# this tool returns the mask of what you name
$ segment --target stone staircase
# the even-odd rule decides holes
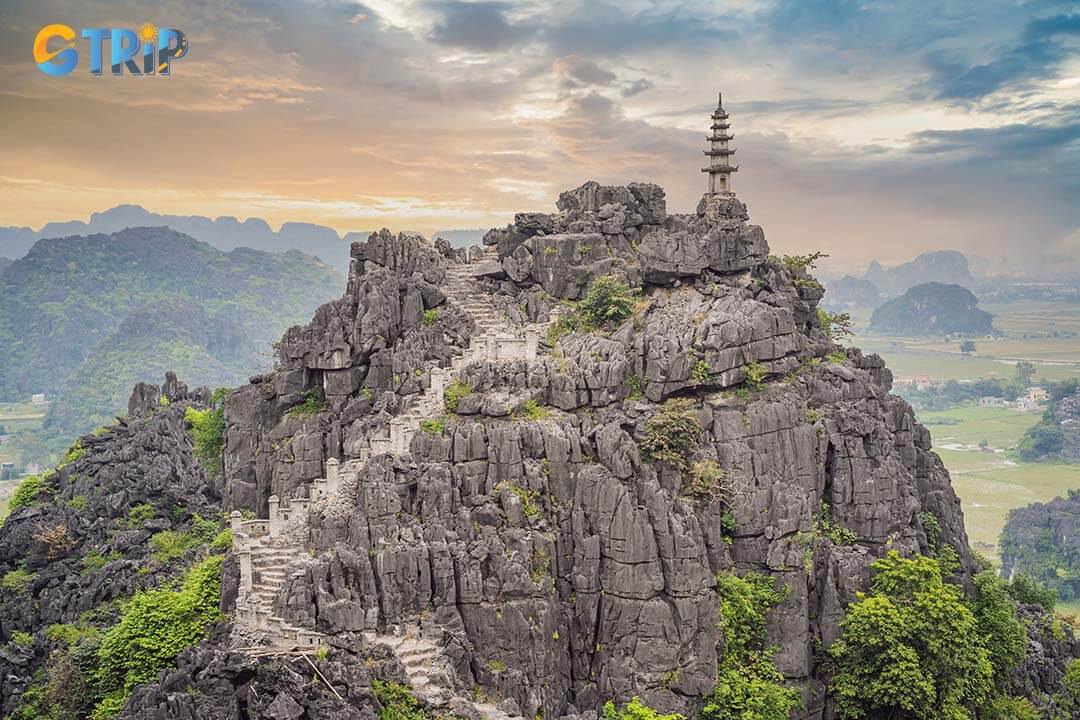
[[[350,513],[354,505],[362,467],[373,456],[383,454],[406,454],[424,419],[444,414],[444,392],[452,377],[474,361],[534,360],[543,326],[535,325],[521,331],[499,315],[488,294],[473,289],[477,264],[499,260],[495,248],[488,248],[471,263],[450,265],[445,291],[449,301],[469,314],[477,326],[467,351],[453,358],[450,368],[431,368],[429,388],[414,398],[405,411],[391,420],[389,436],[369,438],[369,445],[358,457],[342,463],[334,457],[326,460],[326,476],[312,482],[309,498],[295,498],[284,504],[276,495],[269,498],[269,520],[245,520],[238,510],[231,515],[233,546],[239,560],[241,578],[234,628],[234,646],[253,656],[311,653],[328,639],[317,631],[292,625],[274,613],[274,604],[288,577],[288,564],[308,555],[308,515],[313,506],[323,513]],[[441,665],[442,649],[432,640],[413,630],[399,635],[366,633],[367,640],[390,647],[404,666],[408,682],[417,696],[434,706],[443,707],[456,695],[449,672]],[[490,720],[519,720],[490,704],[471,702],[473,709]]]

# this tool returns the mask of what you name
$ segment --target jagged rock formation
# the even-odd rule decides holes
[[[81,438],[73,459],[44,480],[35,502],[13,510],[0,527],[0,578],[18,570],[30,574],[23,587],[0,587],[0,643],[0,695],[0,715],[7,716],[51,651],[62,644],[44,632],[52,624],[82,622],[89,614],[91,624],[106,626],[116,618],[111,602],[175,578],[180,563],[150,563],[149,537],[159,531],[187,528],[193,516],[213,517],[220,506],[222,485],[209,479],[191,455],[192,442],[186,430],[183,413],[187,407],[203,407],[210,399],[207,389],[190,390],[170,373],[162,387],[139,383],[129,403],[129,417],[100,432]],[[129,512],[137,505],[150,505],[152,510],[133,519]],[[12,641],[17,633],[28,633],[33,642],[24,645]]]
[[[956,334],[971,336],[982,336],[997,334],[997,330],[993,327],[993,315],[978,308],[975,294],[959,285],[933,282],[912,287],[900,297],[885,303],[874,310],[869,328],[871,332],[891,335],[910,336],[939,336]]]
[[[888,394],[891,376],[879,358],[850,350],[842,364],[823,359],[836,350],[818,324],[819,285],[796,281],[783,263],[770,259],[764,236],[735,198],[707,197],[693,215],[668,214],[662,189],[653,184],[609,188],[592,182],[560,196],[557,214],[520,213],[513,224],[484,237],[498,259],[437,249],[415,236],[380,233],[354,245],[347,294],[283,337],[280,367],[227,398],[226,492],[228,508],[269,516],[271,495],[282,505],[306,502],[332,460],[355,467],[355,497],[347,512],[321,512],[308,503],[302,552],[285,566],[274,607],[286,623],[329,635],[364,632],[372,639],[404,634],[434,645],[453,692],[477,688],[508,714],[557,716],[597,710],[604,700],[639,696],[655,708],[688,712],[712,688],[723,643],[716,629],[715,572],[729,569],[769,571],[791,591],[770,622],[770,640],[781,646],[776,665],[805,694],[807,717],[820,718],[826,701],[814,647],[834,641],[845,605],[867,584],[870,561],[891,547],[911,554],[927,548],[921,513],[937,516],[943,541],[955,548],[967,573],[972,569],[959,503],[928,437],[905,402]],[[468,351],[483,319],[448,288],[447,273],[465,268],[500,322],[526,330],[549,321],[560,300],[581,298],[598,275],[616,275],[643,292],[634,317],[606,334],[573,333],[544,346],[536,359],[458,358]],[[704,432],[693,459],[717,462],[725,477],[723,492],[701,497],[677,467],[646,462],[640,446],[647,422],[667,399],[687,398]],[[401,447],[372,447],[370,438],[391,437],[393,422],[407,414],[447,369],[463,392],[446,419]],[[825,503],[834,521],[858,538],[852,545],[838,544],[816,532]],[[735,531],[724,531],[726,513],[733,515]]]

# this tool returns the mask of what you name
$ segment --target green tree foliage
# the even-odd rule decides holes
[[[831,689],[840,719],[853,720],[893,717],[914,720],[971,720],[969,708],[983,703],[990,694],[995,671],[975,614],[965,605],[960,588],[944,582],[938,561],[927,557],[904,559],[895,550],[872,564],[875,575],[869,592],[850,605],[841,626],[842,636],[828,651],[837,666]]]
[[[1069,663],[1065,674],[1061,682],[1061,690],[1054,697],[1054,702],[1064,713],[1063,717],[1075,718],[1080,716],[1080,659],[1071,659]]]
[[[1036,373],[1036,367],[1031,361],[1025,360],[1017,361],[1016,368],[1016,379],[1022,386],[1026,387],[1030,385],[1033,377]]]
[[[783,598],[783,593],[777,591],[772,578],[754,573],[739,576],[733,573],[722,573],[717,576],[717,590],[719,598],[719,626],[724,639],[724,652],[718,667],[716,689],[706,700],[700,715],[707,720],[789,720],[793,711],[802,706],[798,691],[783,685],[784,678],[772,662],[777,648],[766,646],[766,625],[768,614]]]
[[[228,390],[222,388],[214,392],[212,406],[201,411],[189,406],[185,412],[185,419],[190,426],[195,443],[194,454],[200,464],[210,477],[220,477],[223,472],[223,460],[225,424],[223,399]]]
[[[681,469],[686,469],[691,455],[699,445],[702,429],[689,401],[680,400],[667,402],[659,412],[646,420],[644,436],[640,444],[642,458],[647,462],[664,462]]]
[[[1053,612],[1058,599],[1056,590],[1044,585],[1028,575],[1022,573],[1015,576],[1005,590],[1011,598],[1019,604],[1034,604],[1042,606],[1048,612]]]
[[[186,576],[179,590],[156,589],[138,592],[122,609],[119,623],[106,632],[97,651],[96,681],[105,695],[104,703],[106,712],[116,705],[116,698],[126,697],[135,685],[154,680],[162,669],[170,666],[179,652],[205,638],[209,628],[222,617],[218,607],[220,599],[222,555],[211,555],[193,567]],[[98,711],[94,717],[104,716]]]
[[[1055,422],[1041,422],[1028,429],[1018,447],[1018,452],[1021,458],[1027,461],[1036,461],[1056,456],[1060,454],[1064,446],[1065,436],[1060,426]]]
[[[1007,674],[1024,659],[1028,637],[1027,632],[1017,619],[1015,607],[1007,592],[1006,584],[994,571],[986,570],[974,576],[972,595],[968,602],[968,606],[975,616],[979,632],[989,653],[989,658],[994,670],[994,678],[998,687],[1004,687]]]
[[[242,247],[227,253],[164,228],[140,228],[107,236],[97,235],[37,243],[23,260],[19,277],[9,276],[0,310],[0,400],[14,400],[42,390],[54,397],[41,429],[22,429],[14,442],[22,461],[55,461],[72,438],[112,421],[113,414],[124,411],[134,382],[161,377],[170,369],[192,384],[239,385],[257,368],[270,365],[264,349],[290,326],[310,321],[311,313],[322,303],[340,295],[343,279],[318,259],[295,252],[271,254]]]
[[[630,702],[620,709],[610,700],[606,702],[603,708],[603,720],[685,720],[684,716],[677,714],[662,714],[642,703],[638,697],[633,697]]]
[[[979,711],[979,720],[1043,720],[1043,716],[1027,699],[1000,695],[995,697]]]
[[[585,322],[594,327],[601,328],[616,326],[632,315],[634,308],[634,298],[628,286],[616,276],[609,275],[600,277],[592,282],[586,296],[579,305],[578,310]]]
[[[824,308],[818,307],[817,311],[819,323],[831,341],[838,342],[844,338],[854,334],[854,325],[850,313],[846,312],[835,313],[827,311]]]

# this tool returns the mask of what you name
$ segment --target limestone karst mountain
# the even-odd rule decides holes
[[[730,580],[759,572],[776,599],[760,631],[776,654],[759,650],[780,684],[797,692],[800,719],[835,717],[830,648],[852,603],[870,586],[873,561],[889,552],[949,558],[954,591],[972,587],[980,566],[969,550],[960,505],[945,469],[907,403],[889,393],[891,375],[880,358],[834,345],[816,309],[823,290],[797,265],[770,256],[764,233],[731,194],[708,194],[692,214],[669,213],[660,186],[587,184],[559,195],[556,213],[522,213],[469,251],[385,230],[353,244],[346,292],[282,336],[276,368],[217,399],[168,379],[164,388],[139,386],[130,403],[132,421],[84,444],[0,529],[1,573],[31,573],[0,587],[7,613],[1,631],[23,643],[0,658],[5,712],[39,707],[74,674],[56,672],[90,653],[86,631],[66,649],[48,635],[54,623],[85,624],[110,637],[124,624],[87,568],[91,549],[129,590],[137,586],[144,547],[169,547],[198,529],[195,513],[228,512],[231,543],[221,566],[221,607],[230,622],[176,658],[162,659],[105,698],[122,718],[373,718],[388,707],[408,707],[422,717],[596,719],[606,701],[625,703],[635,697],[661,711],[701,716],[739,639],[725,634],[719,599]],[[1019,666],[1015,682],[1032,701],[1051,708],[1071,657],[1080,656],[1070,630],[1038,620],[1027,627],[1044,661]],[[176,486],[200,497],[197,506],[160,493],[161,475],[137,482],[140,463],[180,468]],[[216,437],[223,474],[210,477],[188,461]],[[50,560],[41,531],[62,523],[73,541]],[[142,588],[175,575],[179,568],[156,566]],[[199,556],[197,537],[184,547],[183,563]],[[195,447],[180,430],[185,415],[196,432]],[[201,429],[209,416],[221,423],[216,435]],[[105,482],[124,462],[126,480]],[[147,518],[132,508],[151,503]]]
[[[37,231],[27,227],[0,227],[0,254],[16,259],[26,254],[38,240],[98,234],[110,235],[130,228],[165,226],[227,252],[241,247],[266,252],[299,251],[318,258],[343,274],[347,272],[349,236],[343,238],[330,227],[301,222],[284,222],[276,232],[263,218],[250,217],[243,221],[227,216],[212,218],[194,215],[179,215],[154,213],[138,205],[125,204],[91,214],[89,221],[50,222]],[[350,235],[368,235],[367,231]]]
[[[997,334],[993,324],[993,315],[978,308],[976,296],[969,290],[959,285],[931,282],[912,287],[901,296],[882,304],[873,311],[869,331],[882,334],[905,336],[940,336],[957,334],[976,337]]]
[[[45,393],[52,401],[42,432],[20,443],[27,460],[37,461],[68,445],[71,438],[110,420],[123,407],[133,382],[174,369],[190,380],[214,386],[234,385],[269,364],[271,344],[285,328],[308,317],[314,309],[337,293],[342,279],[327,264],[297,252],[274,254],[240,248],[227,253],[167,228],[133,228],[113,234],[43,240],[0,276],[0,401],[26,401],[32,394]]]

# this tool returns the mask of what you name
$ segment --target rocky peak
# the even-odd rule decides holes
[[[231,394],[226,403],[227,507],[304,517],[288,531],[294,562],[253,580],[270,599],[277,623],[327,636],[362,632],[374,642],[404,631],[407,643],[422,643],[436,673],[415,681],[436,704],[477,686],[508,715],[575,715],[598,710],[604,700],[639,697],[661,710],[688,712],[712,687],[723,642],[716,631],[715,573],[736,570],[765,571],[790,590],[768,624],[779,670],[803,693],[808,718],[822,717],[825,685],[813,648],[836,639],[845,607],[868,583],[870,562],[890,548],[913,554],[928,547],[922,519],[931,513],[968,574],[973,569],[959,505],[946,473],[906,403],[888,394],[891,376],[879,358],[836,347],[818,321],[819,284],[772,258],[763,233],[735,197],[706,197],[693,214],[668,214],[663,189],[654,185],[605,186],[589,183],[560,195],[555,213],[525,213],[483,237],[488,252],[457,253],[413,235],[380,232],[354,245],[347,295],[319,309],[310,325],[290,329],[282,340],[280,369]],[[668,411],[678,399],[701,434],[682,465],[657,460],[646,449],[654,419]],[[575,304],[601,276],[637,292],[629,317],[611,326],[583,329]],[[697,491],[691,467],[709,468],[717,487]],[[499,351],[517,341],[527,349],[519,356]]]

